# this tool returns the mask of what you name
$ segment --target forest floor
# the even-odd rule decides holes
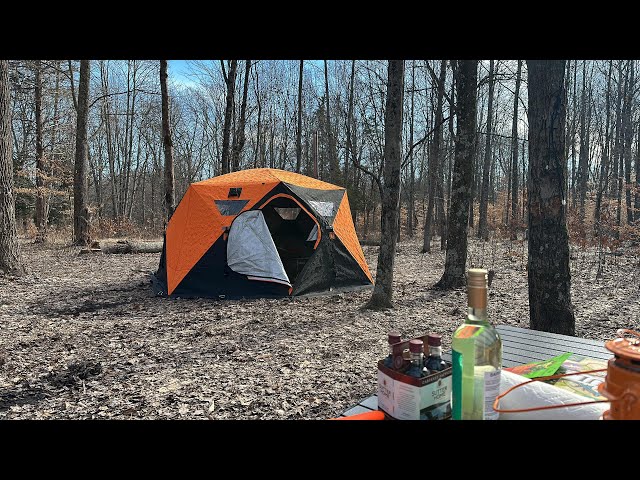
[[[379,312],[361,310],[371,291],[292,299],[226,300],[157,298],[151,291],[149,274],[158,267],[159,254],[108,255],[96,254],[78,255],[79,249],[58,244],[44,246],[22,241],[22,251],[28,270],[22,277],[0,277],[0,419],[208,419],[324,419],[336,416],[376,390],[376,361],[386,354],[386,332],[397,328],[405,338],[433,331],[442,334],[445,349],[449,348],[451,335],[466,314],[465,289],[444,292],[430,289],[443,272],[444,254],[434,240],[434,254],[419,254],[421,243],[416,239],[399,243],[395,269],[395,309]],[[601,275],[597,277],[599,258],[597,250],[572,248],[572,295],[578,336],[601,340],[613,339],[617,328],[640,328],[640,250],[628,245],[614,255],[606,255]],[[526,248],[522,241],[485,243],[470,239],[469,264],[496,270],[490,291],[489,310],[492,323],[528,327]],[[364,246],[371,271],[375,272],[378,247]]]

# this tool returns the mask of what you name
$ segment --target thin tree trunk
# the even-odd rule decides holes
[[[482,178],[481,193],[479,213],[479,224],[477,236],[487,241],[489,236],[487,215],[488,205],[490,168],[492,160],[492,127],[493,111],[494,89],[494,61],[490,59],[489,76],[489,89],[488,100],[487,121],[484,158]]]
[[[518,191],[519,187],[518,160],[518,121],[519,95],[521,80],[522,60],[518,60],[516,79],[516,83],[514,95],[514,100],[512,130],[512,155],[511,178],[511,211],[512,239],[515,239],[515,227],[518,221]]]
[[[575,321],[571,301],[568,236],[566,221],[566,192],[564,156],[566,93],[564,88],[565,60],[527,61],[528,69],[529,177],[529,196],[528,273],[530,317],[530,329],[540,330],[568,335],[575,335]]]
[[[251,64],[251,60],[246,60],[245,65],[245,72],[243,88],[243,95],[242,99],[240,117],[236,133],[234,136],[232,149],[233,155],[232,167],[233,171],[238,171],[240,164],[240,157],[246,141],[245,129],[246,119],[246,111],[248,91],[248,87],[250,76]]]
[[[327,133],[328,137],[329,159],[329,182],[336,184],[340,184],[341,182],[339,178],[339,168],[335,143],[335,138],[334,138],[332,125],[330,119],[330,106],[328,80],[328,73],[327,60],[324,60],[325,84],[326,113]]]
[[[627,217],[627,224],[633,224],[633,214],[631,198],[631,168],[633,132],[632,120],[633,116],[633,92],[635,88],[634,67],[633,60],[629,60],[627,66],[627,78],[625,92],[625,107],[623,121],[624,143],[625,189],[625,193]]]
[[[456,69],[456,78],[457,100],[456,104],[457,128],[457,135],[455,147],[455,159],[452,182],[451,195],[451,205],[448,217],[447,247],[446,251],[445,270],[441,279],[437,282],[436,287],[446,289],[460,287],[465,285],[465,273],[467,253],[467,239],[470,196],[472,177],[473,160],[476,146],[477,80],[478,60],[460,60]]]
[[[38,231],[36,242],[46,242],[47,234],[47,222],[45,192],[45,186],[46,169],[43,144],[42,96],[42,64],[40,60],[36,60],[35,73],[35,112],[36,134],[36,187],[37,191],[35,208],[36,220],[36,226]]]
[[[78,91],[78,100],[74,180],[74,207],[73,222],[74,230],[73,240],[75,245],[86,246],[90,244],[90,213],[88,207],[88,158],[87,127],[89,108],[88,100],[89,94],[90,60],[80,60],[80,75]]]
[[[413,236],[414,225],[413,222],[414,211],[415,179],[415,174],[413,158],[413,149],[411,149],[409,156],[409,185],[407,211],[407,217],[406,230],[407,234],[411,239]],[[415,61],[412,61],[411,78],[411,98],[410,103],[409,138],[409,147],[413,146],[414,138],[414,101],[415,79]]]
[[[167,85],[167,60],[160,60],[160,78],[162,102],[162,121],[163,143],[165,160],[164,173],[164,191],[165,189],[164,202],[166,219],[167,223],[171,218],[175,209],[175,186],[174,173],[173,146],[170,129],[169,116],[169,101]]]
[[[373,295],[365,307],[375,309],[392,308],[393,280],[393,272],[396,248],[397,236],[394,229],[398,228],[399,210],[399,199],[402,141],[403,100],[404,78],[404,60],[389,60],[388,68],[387,96],[385,114],[385,130],[384,167],[381,230],[381,240],[377,266],[376,280]]]
[[[438,177],[440,171],[439,164],[441,161],[442,126],[444,89],[445,87],[444,82],[446,74],[446,60],[441,60],[440,70],[437,85],[437,103],[434,122],[435,122],[434,131],[429,158],[429,186],[428,203],[424,231],[422,253],[430,253],[433,217],[433,213],[435,205]]]
[[[15,207],[12,148],[11,139],[12,134],[11,107],[11,99],[9,85],[9,67],[8,60],[0,60],[0,274],[6,273],[19,274],[24,272],[20,254],[15,217]]]
[[[228,73],[225,77],[226,87],[227,92],[226,97],[226,104],[224,120],[222,154],[222,174],[230,173],[230,142],[231,126],[233,121],[234,107],[234,98],[235,84],[237,64],[237,60],[231,60]]]
[[[604,147],[601,162],[600,179],[599,177],[598,188],[596,195],[596,202],[594,216],[594,228],[596,237],[600,235],[600,226],[602,197],[608,183],[608,175],[610,159],[610,128],[611,106],[611,80],[613,65],[613,61],[609,60],[609,69],[607,77],[607,86],[605,100],[605,107],[606,111],[605,116],[605,122]]]
[[[636,146],[635,164],[636,190],[634,201],[635,215],[634,219],[636,222],[640,221],[640,122],[638,125],[638,132]]]
[[[304,60],[300,60],[299,67],[298,92],[298,106],[297,119],[296,142],[296,173],[300,173],[301,168],[302,156],[302,106],[303,68]]]
[[[587,111],[586,61],[583,61],[583,74],[582,83],[581,102],[580,125],[580,146],[578,172],[578,184],[579,206],[579,210],[578,214],[580,223],[584,223],[585,213],[585,203],[589,170],[588,161],[588,153],[589,147],[587,139],[587,128],[586,109]]]

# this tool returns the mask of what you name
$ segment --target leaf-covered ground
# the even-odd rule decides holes
[[[422,255],[418,239],[399,244],[395,270],[395,309],[381,312],[361,310],[371,291],[305,298],[271,300],[219,301],[207,299],[170,299],[153,297],[148,273],[156,268],[160,254],[108,255],[94,254],[78,255],[79,248],[21,244],[28,271],[23,277],[0,277],[0,419],[89,419],[93,418],[152,419],[323,419],[335,416],[376,391],[376,361],[386,353],[386,331],[398,329],[407,337],[434,331],[442,334],[445,348],[449,347],[451,335],[466,313],[465,290],[445,292],[430,289],[443,272],[444,256],[434,241],[435,253]],[[579,336],[602,340],[613,338],[617,328],[640,328],[640,265],[637,247],[627,246],[617,255],[604,255],[605,265],[598,277],[598,251],[572,249],[573,300]],[[522,242],[484,243],[471,240],[469,263],[496,270],[490,293],[490,316],[494,323],[528,327],[528,299],[526,279],[526,249]],[[365,254],[374,273],[378,247],[365,246]]]

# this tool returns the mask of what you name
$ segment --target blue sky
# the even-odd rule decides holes
[[[169,75],[173,77],[175,80],[182,81],[187,81],[187,76],[186,76],[188,68],[186,60],[169,60]]]

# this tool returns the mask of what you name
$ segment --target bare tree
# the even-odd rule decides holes
[[[45,191],[45,185],[46,171],[43,141],[42,97],[42,60],[35,60],[35,87],[34,91],[35,99],[36,149],[36,188],[37,192],[36,201],[36,225],[38,230],[38,234],[36,238],[37,243],[46,242],[47,234],[47,213]]]
[[[519,189],[518,174],[518,113],[520,97],[519,99],[521,80],[522,60],[518,60],[514,98],[512,128],[512,139],[511,176],[511,219],[512,225],[516,225],[518,220],[518,187]],[[507,207],[506,212],[510,211]]]
[[[300,173],[301,168],[302,154],[302,109],[303,75],[303,70],[304,60],[300,60],[299,67],[298,90],[298,106],[297,119],[296,142],[296,173]]]
[[[492,162],[492,139],[493,131],[492,127],[495,79],[494,61],[490,60],[488,79],[489,85],[488,104],[486,130],[484,158],[482,173],[481,194],[479,210],[479,223],[477,237],[488,241],[488,221],[487,217],[489,190],[489,181],[490,169]]]
[[[566,93],[564,84],[565,60],[539,61],[528,60],[528,70],[529,175],[528,201],[529,223],[528,246],[528,271],[530,318],[530,328],[569,335],[575,335],[575,320],[571,303],[568,233],[566,222],[566,190],[564,158]]]
[[[248,86],[250,77],[251,65],[251,60],[246,60],[245,65],[245,72],[243,88],[243,94],[240,114],[240,118],[236,132],[234,136],[232,150],[233,156],[232,167],[233,171],[239,170],[239,160],[246,141],[245,129],[246,119],[246,113],[248,90]]]
[[[0,273],[11,273],[18,274],[24,271],[21,261],[15,218],[15,205],[13,185],[12,139],[11,124],[11,99],[9,87],[9,65],[7,60],[0,60]]]
[[[437,89],[437,105],[435,113],[434,128],[434,136],[431,145],[429,159],[429,190],[427,211],[425,219],[423,243],[422,253],[430,252],[431,235],[432,233],[433,214],[436,198],[436,192],[441,196],[442,189],[437,186],[441,182],[440,173],[442,134],[443,102],[445,86],[446,66],[446,60],[441,60],[439,77],[434,78]]]
[[[324,60],[325,84],[326,115],[326,120],[328,140],[329,156],[329,181],[335,183],[341,183],[339,177],[339,168],[334,135],[330,117],[330,106],[329,93],[327,60]]]
[[[88,245],[90,241],[90,222],[88,204],[88,159],[87,126],[89,110],[89,98],[90,60],[80,60],[80,74],[78,92],[78,99],[74,177],[74,204],[73,223],[74,227],[73,236],[74,244],[84,246]]]
[[[167,223],[169,221],[175,209],[175,191],[174,172],[173,149],[173,144],[171,136],[169,118],[169,101],[167,85],[167,60],[160,60],[160,78],[162,102],[162,123],[163,141],[165,161],[164,170],[164,180],[165,178],[164,189],[165,193],[164,198],[164,203]]]
[[[234,96],[237,64],[237,60],[231,60],[228,75],[226,72],[223,61],[221,61],[222,69],[226,87],[226,105],[224,119],[222,153],[222,174],[230,173],[229,151],[231,128],[233,122],[234,104]]]
[[[393,274],[397,237],[395,229],[398,228],[400,189],[400,182],[404,81],[404,60],[389,60],[388,65],[387,97],[386,101],[385,118],[384,171],[382,194],[381,243],[378,258],[375,287],[371,298],[365,307],[372,309],[392,308],[393,280]]]
[[[465,273],[467,253],[467,240],[473,161],[475,153],[476,139],[477,91],[477,60],[459,60],[456,66],[456,81],[457,97],[456,110],[458,127],[455,148],[455,159],[452,182],[450,211],[448,216],[447,243],[444,274],[435,286],[443,289],[456,288],[465,285]]]

